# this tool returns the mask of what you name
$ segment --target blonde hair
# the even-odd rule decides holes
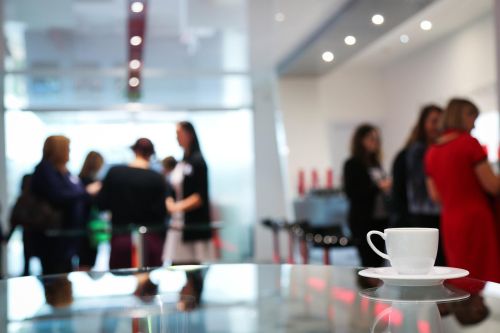
[[[471,109],[477,115],[479,114],[479,110],[475,104],[470,101],[466,99],[456,98],[452,98],[448,104],[444,112],[442,119],[442,130],[456,129],[461,130],[466,130],[465,125],[465,121],[464,117],[466,110]]]
[[[67,137],[60,135],[55,135],[53,136],[49,136],[45,141],[43,148],[43,159],[48,161],[58,168],[64,168],[68,158],[69,147],[70,141]]]

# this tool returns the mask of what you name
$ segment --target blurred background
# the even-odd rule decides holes
[[[126,162],[133,157],[129,147],[138,137],[148,137],[154,142],[157,152],[156,169],[164,156],[183,157],[175,136],[175,123],[181,120],[189,120],[195,125],[209,169],[209,180],[214,215],[221,221],[222,261],[272,261],[272,234],[259,223],[265,217],[296,219],[294,202],[299,198],[299,173],[305,174],[305,189],[326,187],[329,169],[333,175],[333,188],[341,187],[341,165],[348,156],[351,133],[360,122],[369,121],[380,126],[384,151],[383,162],[388,170],[396,153],[403,145],[421,106],[430,103],[444,104],[452,96],[468,96],[482,109],[474,134],[488,152],[490,162],[497,166],[499,151],[498,75],[500,10],[495,0],[154,0],[140,1],[118,0],[0,0],[3,31],[0,58],[3,68],[0,92],[3,96],[0,123],[0,187],[3,229],[7,230],[7,216],[18,195],[22,176],[31,172],[41,157],[43,142],[48,135],[63,134],[71,139],[70,172],[77,174],[88,151],[97,150],[105,156],[107,166]],[[18,234],[9,244],[8,257],[21,258],[22,245]],[[11,259],[9,274],[18,275],[23,264]],[[317,173],[318,183],[314,185],[312,173]],[[285,234],[280,247],[286,249]]]

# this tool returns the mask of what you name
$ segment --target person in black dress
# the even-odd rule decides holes
[[[79,177],[84,186],[87,186],[96,182],[97,180],[97,175],[104,163],[104,159],[102,155],[96,151],[92,151],[87,154],[80,172]],[[87,235],[82,237],[78,253],[79,261],[79,270],[90,270],[95,264],[97,253],[97,247],[92,245],[89,235]],[[88,224],[92,217],[92,211],[94,203],[89,201],[84,208],[84,221]]]
[[[380,139],[378,130],[375,126],[368,124],[363,124],[356,129],[351,144],[351,157],[344,163],[343,172],[344,189],[350,204],[348,219],[349,226],[360,256],[362,265],[366,267],[375,267],[382,266],[384,262],[369,246],[366,240],[366,234],[371,230],[383,231],[388,225],[388,213],[386,205],[386,199],[391,187],[391,183],[383,169],[380,162]],[[384,244],[382,240],[374,237],[374,242],[380,250],[384,249]]]

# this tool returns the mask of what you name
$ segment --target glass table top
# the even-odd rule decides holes
[[[0,332],[196,332],[414,332],[418,333],[441,332],[500,332],[500,285],[466,278],[446,281],[443,285],[423,287],[409,287],[385,285],[378,280],[358,276],[359,268],[303,265],[216,264],[201,266],[177,266],[147,270],[126,270],[98,273],[76,272],[58,276],[13,278],[1,281]]]

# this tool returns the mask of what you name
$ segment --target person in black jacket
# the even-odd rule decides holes
[[[211,244],[212,232],[210,228],[210,206],[208,186],[208,169],[200,148],[196,133],[192,124],[188,122],[180,122],[177,126],[177,137],[179,144],[184,149],[184,157],[176,166],[170,176],[170,181],[175,193],[175,198],[169,197],[166,201],[166,206],[172,217],[171,225],[173,230],[169,230],[164,256],[165,261],[180,263],[190,263],[210,260],[212,251]]]
[[[424,169],[424,157],[428,147],[435,142],[440,134],[439,125],[443,110],[439,106],[433,105],[427,105],[422,108],[417,123],[413,129],[409,138],[404,148],[399,152],[394,161],[392,169],[393,181],[393,186],[391,196],[391,225],[395,227],[420,227],[439,228],[440,224],[440,206],[433,202],[429,196],[426,185],[426,177]],[[444,255],[440,245],[436,260],[436,265],[445,265]]]
[[[356,129],[351,142],[351,157],[345,162],[343,170],[344,189],[349,200],[350,204],[348,220],[353,239],[358,249],[362,265],[366,267],[375,267],[382,266],[385,261],[368,246],[365,235],[371,230],[383,231],[388,225],[388,213],[386,205],[386,199],[391,187],[391,183],[383,169],[380,162],[380,143],[379,132],[375,126],[368,124],[363,124]],[[381,238],[373,238],[375,244],[379,249],[384,250],[384,244]]]

